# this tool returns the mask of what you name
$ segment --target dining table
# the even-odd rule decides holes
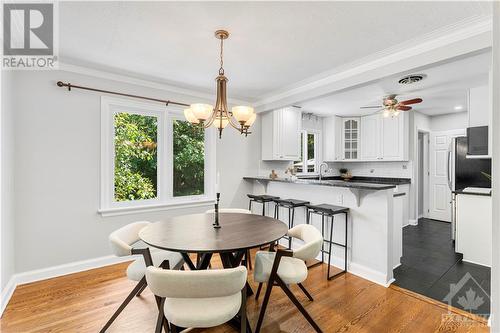
[[[171,217],[152,223],[141,230],[138,235],[142,241],[152,247],[164,250],[173,251],[180,253],[189,269],[194,270],[208,269],[213,255],[218,253],[224,268],[233,268],[239,266],[248,250],[266,245],[273,246],[279,239],[286,235],[288,229],[285,223],[273,218],[261,215],[238,213],[219,213],[218,220],[219,227],[215,225],[215,213],[203,213]],[[194,263],[191,259],[190,254],[197,254],[199,260]],[[247,281],[247,295],[252,295],[253,291]],[[247,323],[247,332],[252,332],[250,331]]]

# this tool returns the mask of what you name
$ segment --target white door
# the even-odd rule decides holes
[[[379,138],[380,132],[380,118],[381,118],[379,114],[375,114],[369,116],[361,117],[361,160],[376,160],[380,158],[379,148],[380,146],[380,142]]]
[[[452,211],[451,202],[451,191],[448,184],[448,169],[450,161],[450,145],[453,137],[461,136],[465,135],[465,130],[451,130],[449,131],[431,132],[430,137],[430,160],[429,195],[430,202],[429,207],[428,217],[434,219],[449,222],[451,222]]]

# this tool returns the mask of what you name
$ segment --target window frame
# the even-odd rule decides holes
[[[300,132],[302,144],[302,172],[298,172],[297,175],[301,176],[308,175],[319,175],[319,161],[321,157],[321,146],[320,142],[321,138],[321,131],[317,129],[302,129]],[[307,138],[308,134],[314,134],[314,160],[315,158],[314,171],[309,173],[307,166],[308,147],[307,142]]]
[[[105,96],[101,96],[101,162],[100,185],[100,205],[97,211],[104,216],[110,216],[141,212],[170,209],[211,204],[214,200],[215,196],[215,131],[206,128],[205,132],[204,194],[178,197],[173,197],[173,120],[180,120],[185,121],[181,108],[173,106],[163,106],[159,104]],[[114,196],[115,149],[114,142],[115,135],[114,120],[114,115],[123,112],[140,115],[157,117],[157,197],[152,199],[125,201],[115,201]]]

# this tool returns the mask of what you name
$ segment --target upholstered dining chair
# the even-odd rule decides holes
[[[317,332],[323,332],[287,286],[291,284],[297,284],[310,301],[314,301],[312,297],[301,283],[307,279],[308,271],[305,261],[310,259],[314,259],[320,252],[323,241],[322,234],[312,225],[301,224],[290,229],[287,233],[288,236],[302,240],[305,243],[295,251],[279,249],[275,252],[258,251],[255,258],[254,281],[260,283],[256,295],[256,299],[258,299],[263,283],[267,283],[266,289],[258,320],[255,333],[259,333],[260,331],[273,286],[278,285],[285,293]]]
[[[218,213],[235,213],[248,214],[252,214],[251,210],[236,208],[220,208]],[[247,251],[243,260],[244,260],[245,265],[248,269],[252,270],[252,266],[251,255],[250,250],[247,250]],[[214,213],[216,209],[211,209],[206,211],[206,213]],[[197,260],[199,260],[198,257]]]
[[[140,255],[128,267],[126,272],[128,280],[137,281],[138,283],[101,330],[100,333],[105,332],[122,311],[135,296],[139,296],[147,286],[145,274],[147,266],[163,266],[170,265],[176,269],[180,268],[184,262],[181,255],[178,253],[160,250],[151,250],[147,247],[137,248],[132,247],[140,240],[139,235],[140,230],[149,225],[149,221],[138,221],[127,225],[113,232],[109,235],[109,239],[112,251],[115,255],[121,257],[133,255]],[[157,303],[160,303],[158,298]]]
[[[149,287],[153,293],[161,298],[161,304],[156,328],[156,332],[160,333],[164,325],[170,325],[170,332],[176,333],[182,328],[206,328],[218,326],[231,320],[239,313],[241,322],[240,332],[246,332],[247,319],[246,314],[246,292],[247,270],[243,265],[235,268],[191,271],[183,271],[167,270],[151,266],[146,269],[146,279]]]

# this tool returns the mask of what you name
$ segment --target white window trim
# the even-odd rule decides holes
[[[214,202],[215,194],[215,142],[216,138],[214,130],[205,130],[205,175],[204,194],[193,196],[173,197],[173,191],[172,187],[173,181],[173,119],[184,120],[181,109],[176,107],[166,107],[158,104],[105,96],[101,96],[101,162],[100,185],[100,205],[98,211],[102,216],[108,216],[170,209],[185,208],[196,206],[207,206]],[[158,117],[157,140],[158,144],[157,167],[157,197],[153,199],[118,202],[114,201],[114,113],[126,111],[131,113]]]
[[[296,173],[298,176],[313,175],[319,175],[319,167],[321,156],[321,130],[315,129],[303,129],[299,132],[303,139],[302,142],[302,161],[303,163],[302,170],[306,170],[305,172]],[[315,136],[314,144],[315,158],[315,172],[307,172],[307,159],[308,152],[307,143],[307,134],[314,134]]]

